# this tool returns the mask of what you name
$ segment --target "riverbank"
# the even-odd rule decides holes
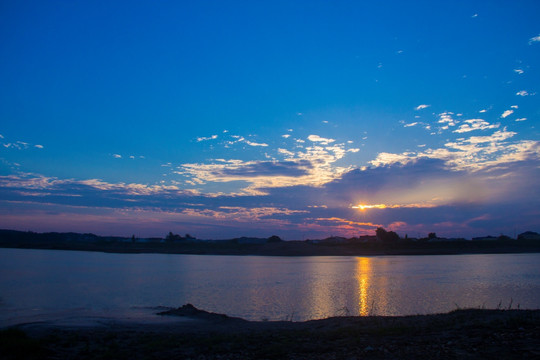
[[[534,253],[540,253],[540,240],[518,240],[474,241],[467,240],[465,241],[431,242],[364,243],[346,243],[338,244],[314,243],[303,241],[285,241],[273,243],[255,244],[240,244],[228,241],[203,241],[179,243],[147,243],[108,241],[92,242],[70,241],[0,241],[0,248],[46,249],[61,250],[89,251],[115,253],[153,253],[176,254],[219,255],[249,255],[272,256],[365,256],[388,255],[439,255],[472,254]]]
[[[371,316],[367,317],[337,317],[303,322],[271,321],[254,322],[219,314],[213,314],[187,306],[169,312],[168,316],[179,316],[186,320],[173,323],[144,325],[135,323],[112,322],[91,326],[63,326],[45,323],[29,324],[0,331],[0,345],[5,359],[91,359],[104,358],[127,359],[156,359],[165,358],[188,359],[361,359],[415,359],[420,358],[459,359],[483,359],[492,358],[519,359],[540,357],[540,310],[458,310],[445,314],[392,317]]]

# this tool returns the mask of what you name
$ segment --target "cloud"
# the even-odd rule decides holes
[[[438,123],[443,124],[443,125],[439,127],[439,133],[443,130],[448,130],[450,126],[451,127],[457,126],[456,125],[460,122],[453,119],[451,116],[455,114],[451,112],[444,112],[440,114],[439,113],[439,118]],[[427,126],[426,129],[428,129]]]
[[[336,141],[333,139],[327,138],[323,138],[317,135],[309,135],[307,139],[313,142],[320,142],[321,144],[326,145]]]
[[[213,135],[209,137],[199,137],[196,139],[198,143],[199,142],[204,141],[213,140],[218,138],[218,135]]]
[[[310,146],[300,152],[285,150],[284,155],[294,160],[266,161],[216,160],[210,165],[222,165],[213,168],[195,167],[209,175],[222,176],[224,180],[241,179],[252,185],[276,185],[258,193],[230,194],[207,194],[174,186],[127,183],[111,183],[98,179],[74,180],[23,174],[0,177],[0,221],[8,221],[4,215],[17,202],[17,209],[28,208],[28,215],[20,216],[18,221],[34,219],[33,224],[46,219],[73,225],[75,221],[84,221],[88,228],[90,218],[98,229],[115,220],[119,229],[127,223],[128,233],[137,226],[157,229],[158,235],[170,228],[180,228],[195,234],[211,234],[223,238],[226,234],[268,236],[276,232],[290,234],[297,239],[309,233],[316,238],[338,234],[354,237],[363,232],[371,232],[378,226],[405,231],[435,231],[439,234],[462,232],[476,235],[486,229],[496,234],[504,231],[503,227],[516,220],[514,213],[533,224],[537,217],[530,212],[537,207],[540,192],[536,180],[540,174],[539,162],[540,146],[536,141],[511,141],[515,133],[503,129],[486,136],[476,136],[447,143],[444,148],[399,154],[401,161],[361,169],[339,168],[334,164],[348,151],[344,144],[328,146]],[[480,167],[463,165],[479,163]],[[508,208],[517,209],[509,215]],[[271,182],[275,178],[288,180]],[[333,177],[336,167],[339,175]],[[46,214],[55,212],[55,217]]]
[[[115,158],[119,159],[122,158],[122,155],[118,154],[113,154],[112,156]]]
[[[514,111],[512,110],[507,110],[502,113],[500,117],[503,118],[505,118],[514,113]]]
[[[244,142],[250,146],[259,147],[266,147],[269,145],[265,143],[260,143],[252,142],[248,140],[244,140],[246,141]]]
[[[336,143],[334,139],[328,139],[315,135],[310,135],[309,140],[315,144],[308,146],[295,144],[293,149],[278,148],[274,156],[266,155],[272,161],[247,161],[235,159],[212,160],[206,163],[191,163],[181,164],[174,173],[185,179],[186,184],[198,184],[198,189],[210,189],[216,187],[212,184],[223,183],[228,183],[227,192],[236,196],[259,195],[265,194],[272,188],[277,188],[295,185],[301,185],[318,186],[333,180],[350,170],[353,166],[336,166],[335,163],[346,156],[346,154],[358,152],[359,148],[349,148],[348,143]],[[295,139],[297,143],[305,143],[300,139]]]
[[[478,112],[480,113],[485,113],[488,111],[485,109],[483,109]]]
[[[278,148],[278,153],[283,154],[289,157],[294,157],[295,153],[286,149],[280,148]]]
[[[285,135],[281,135],[281,137],[286,138],[288,138],[292,135],[288,134],[283,134]]]
[[[521,69],[514,69],[513,71],[517,73],[518,74],[522,74],[525,72]]]
[[[537,42],[540,42],[540,35],[538,35],[529,39],[529,43],[530,45]]]
[[[519,118],[514,120],[517,122],[525,121],[528,119],[526,118]]]
[[[528,96],[530,95],[527,91],[523,90],[519,91],[515,94],[518,96]]]
[[[236,178],[249,177],[247,178],[269,176],[280,176],[295,177],[307,175],[309,170],[313,167],[309,161],[305,160],[301,161],[285,161],[281,162],[275,161],[257,162],[255,161],[235,167],[225,167],[220,170],[216,170],[215,175],[222,177],[226,177],[230,176]]]
[[[415,106],[415,110],[418,110],[416,111],[420,110],[430,107],[430,105],[426,104],[422,104],[418,105],[416,108]]]
[[[376,224],[369,222],[359,222],[337,217],[321,217],[319,218],[309,219],[321,224],[321,225],[326,226],[333,224],[339,224],[352,225],[355,230],[359,227],[362,228],[371,228],[374,230],[379,227],[384,226],[380,224]]]
[[[419,122],[414,122],[412,123],[404,124],[404,127],[411,127],[415,126],[419,124]]]
[[[376,158],[369,163],[375,166],[387,166],[395,164],[406,164],[423,159],[436,159],[444,161],[448,168],[456,170],[464,170],[477,171],[488,167],[501,165],[518,161],[522,161],[529,158],[536,159],[540,158],[540,142],[529,140],[523,140],[511,142],[508,140],[518,133],[505,129],[499,130],[488,136],[473,136],[452,141],[447,142],[444,147],[433,149],[426,149],[422,152],[406,152],[398,154],[382,152],[378,154]]]
[[[444,112],[440,114],[439,115],[439,123],[445,123],[449,125],[450,126],[454,126],[456,125],[456,121],[452,118],[453,113],[451,112]]]
[[[15,141],[11,142],[1,143],[2,146],[7,149],[25,150],[31,148],[31,147],[38,148],[43,148],[43,146],[41,145],[33,145],[27,142],[21,141]],[[0,139],[5,139],[5,137],[4,136],[0,134]]]
[[[364,204],[354,205],[350,207],[353,209],[367,210],[370,209],[388,209],[411,208],[432,208],[438,206],[432,203],[410,203],[406,204]]]
[[[478,130],[494,129],[499,127],[501,125],[499,124],[491,124],[486,121],[482,119],[469,119],[469,120],[462,121],[465,123],[461,125],[460,124],[459,128],[453,131],[455,133],[463,133]]]

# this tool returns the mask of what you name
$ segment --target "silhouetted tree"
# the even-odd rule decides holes
[[[437,237],[436,233],[434,232],[430,232],[428,235],[428,239],[436,239]]]
[[[170,242],[179,241],[183,239],[180,235],[176,234],[174,234],[171,232],[169,232],[165,239],[166,242]]]
[[[284,241],[278,236],[274,235],[270,237],[267,240],[268,243],[279,242]]]
[[[376,235],[378,240],[384,242],[395,242],[399,241],[399,235],[396,233],[392,231],[387,232],[384,228],[380,227],[379,226],[376,230]]]

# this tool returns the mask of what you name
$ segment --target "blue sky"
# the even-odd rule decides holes
[[[284,2],[2,1],[0,11],[0,227],[36,231],[77,231],[116,235],[161,236],[170,231],[193,234],[201,238],[278,235],[290,239],[371,234],[378,225],[411,236],[423,236],[432,231],[445,236],[510,235],[527,230],[540,231],[540,134],[538,128],[540,117],[540,28],[538,21],[540,6],[537,1],[375,2],[288,1]]]

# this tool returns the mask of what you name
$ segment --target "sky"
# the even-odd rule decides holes
[[[423,237],[432,232],[448,237],[515,235],[525,231],[540,231],[540,3],[536,1],[138,1],[1,1],[0,8],[0,228],[36,231],[70,231],[123,236],[164,236],[170,231],[206,239],[223,239],[244,236],[267,237],[275,234],[287,240],[371,234],[380,226],[404,236]]]

